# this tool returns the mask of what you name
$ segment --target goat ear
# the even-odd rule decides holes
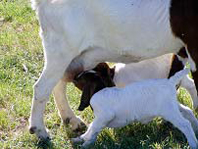
[[[80,106],[78,108],[79,111],[83,111],[84,109],[90,105],[90,100],[93,94],[94,94],[95,88],[95,83],[93,82],[91,83],[87,83],[83,88],[83,89],[80,102]]]

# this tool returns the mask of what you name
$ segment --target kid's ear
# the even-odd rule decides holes
[[[82,111],[91,104],[90,103],[91,98],[96,91],[95,92],[96,86],[96,85],[93,81],[92,83],[88,83],[84,86],[81,97],[80,102],[80,106],[78,108],[79,111]]]

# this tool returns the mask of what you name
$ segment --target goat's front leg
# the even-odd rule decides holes
[[[79,137],[75,138],[74,138],[71,140],[75,143],[84,142],[82,146],[85,148],[86,148],[95,142],[97,138],[98,133],[105,127],[108,126],[108,123],[113,120],[114,116],[115,116],[113,112],[111,111],[106,112],[108,111],[101,113],[99,113],[99,114],[93,121],[89,126],[87,131]]]
[[[64,72],[68,65],[71,60],[72,59],[67,59],[63,58],[61,54],[56,54],[52,53],[51,56],[48,52],[46,56],[47,58],[47,63],[46,63],[43,71],[38,81],[35,83],[34,88],[34,93],[31,111],[30,121],[30,125],[29,129],[31,134],[35,133],[38,137],[42,139],[46,139],[49,136],[44,125],[43,118],[43,116],[45,108],[46,103],[49,99],[49,95],[50,95],[54,87],[60,79],[61,78],[63,77]]]
[[[79,143],[84,142],[82,146],[82,147],[86,148],[95,142],[97,138],[98,133],[105,127],[107,123],[106,120],[104,123],[104,119],[102,122],[100,119],[95,118],[93,122],[89,125],[88,130],[82,135],[80,137],[74,138],[72,140],[73,143]]]
[[[54,89],[53,91],[54,97],[56,104],[57,107],[59,111],[59,114],[64,124],[69,124],[69,122],[72,126],[72,130],[79,130],[85,128],[85,124],[82,122],[80,118],[76,117],[70,107],[66,98],[66,93],[65,95],[66,90],[66,86],[67,82],[66,83],[66,78],[62,78],[57,84]]]

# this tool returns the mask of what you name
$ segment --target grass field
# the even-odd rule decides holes
[[[37,79],[42,70],[43,64],[43,55],[41,41],[38,35],[39,30],[38,23],[34,13],[31,8],[29,1],[25,0],[0,0],[0,148],[22,148],[26,149],[33,148],[79,148],[79,146],[72,145],[70,141],[70,137],[74,137],[75,135],[71,130],[69,126],[63,126],[59,117],[52,96],[46,108],[45,117],[46,125],[50,132],[52,139],[50,142],[39,142],[35,135],[30,135],[28,131],[28,120],[30,112],[32,93],[32,86]],[[158,149],[163,148],[189,148],[188,144],[183,134],[171,125],[166,123],[162,119],[158,118],[147,125],[144,125],[137,123],[118,129],[105,129],[98,137],[98,139],[93,148],[100,149],[115,149],[156,148]],[[88,109],[81,113],[76,110],[79,103],[80,93],[71,83],[68,87],[69,102],[74,112],[78,115],[87,123],[91,122],[93,118],[92,110]],[[191,107],[190,97],[188,93],[181,89],[179,95],[179,101]]]

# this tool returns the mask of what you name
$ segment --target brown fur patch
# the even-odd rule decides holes
[[[198,65],[198,0],[173,0],[171,1],[170,14],[170,21],[172,29],[173,34],[177,37],[181,39],[186,45],[187,50],[188,48],[189,53],[194,61],[195,61],[196,65]],[[192,74],[197,88],[198,90],[198,71],[197,71]]]
[[[188,58],[187,51],[186,53],[186,48],[184,47],[182,48],[181,48],[179,52],[177,54],[183,58]]]
[[[184,67],[183,63],[180,61],[176,55],[173,55],[172,60],[171,67],[168,78],[169,78],[179,71],[183,69]]]

